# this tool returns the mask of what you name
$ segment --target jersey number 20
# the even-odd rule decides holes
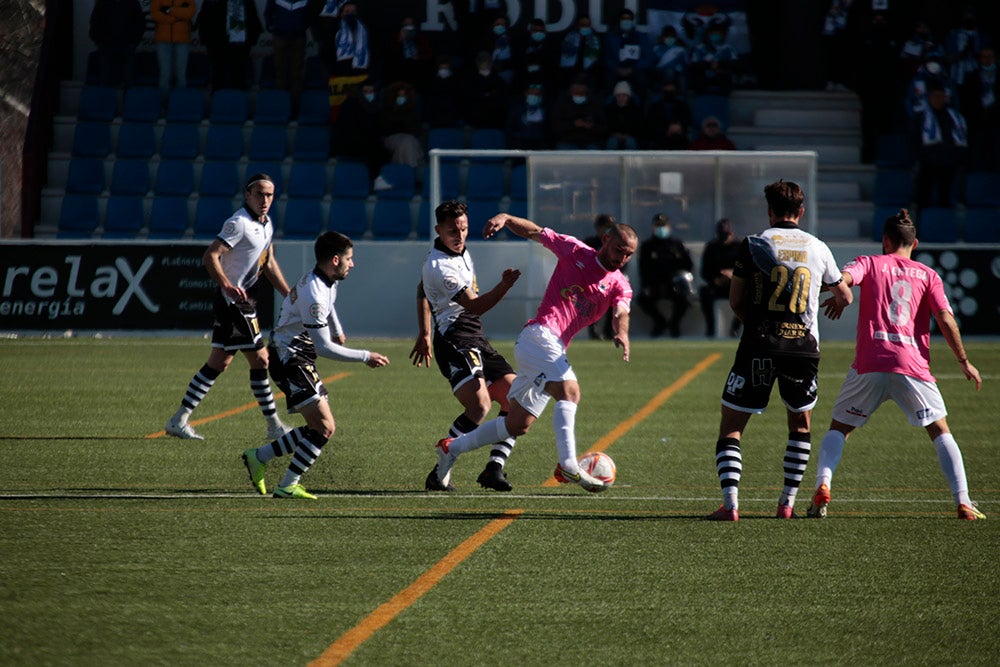
[[[777,302],[783,291],[788,287],[791,294],[787,307],[790,312],[800,314],[806,311],[809,295],[811,279],[811,273],[807,267],[801,266],[795,268],[789,277],[789,270],[787,266],[778,264],[771,270],[770,279],[775,285],[775,289],[769,300],[768,308],[772,311],[784,311],[786,306]]]

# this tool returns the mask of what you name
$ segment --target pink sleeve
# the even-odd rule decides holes
[[[944,310],[948,311],[949,313],[953,312],[944,290],[942,281],[936,272],[931,271],[930,283],[928,293],[931,309],[931,314],[933,315]]]
[[[843,267],[843,271],[851,275],[852,280],[852,284],[856,285],[860,284],[867,272],[868,265],[870,258],[866,256],[860,256],[849,262]]]
[[[547,227],[542,229],[539,238],[543,245],[557,256],[561,257],[569,255],[578,247],[590,248],[573,237],[557,233]]]

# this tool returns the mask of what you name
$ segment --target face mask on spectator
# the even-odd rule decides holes
[[[545,40],[546,33],[541,31],[536,31],[531,33],[532,39],[536,42],[541,42]]]
[[[443,79],[446,79],[450,77],[452,73],[450,68],[439,68],[438,72],[438,76]]]
[[[594,33],[592,27],[587,26],[579,28],[579,32],[580,34],[585,37],[589,36]]]
[[[493,33],[498,36],[503,35],[506,31],[506,27],[502,25],[493,25]]]
[[[366,101],[370,103],[374,101],[375,99],[375,95],[376,94],[367,92],[363,94],[363,96]]]
[[[622,19],[619,24],[621,31],[630,31],[634,26],[634,21],[630,19]]]
[[[526,97],[526,101],[529,106],[539,106],[542,100],[541,95],[535,94],[528,94]]]
[[[572,100],[575,104],[580,105],[584,104],[587,100],[587,97],[584,95],[573,95]]]
[[[403,106],[407,103],[407,99],[408,99],[406,95],[398,95],[396,98],[396,102],[397,106]]]
[[[663,225],[661,226],[655,226],[653,231],[656,238],[661,239],[666,239],[670,237],[670,230],[669,226]]]

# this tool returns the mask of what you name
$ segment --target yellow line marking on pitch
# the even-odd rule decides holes
[[[334,667],[350,656],[355,650],[376,632],[413,604],[463,561],[494,536],[508,526],[519,516],[525,513],[526,509],[510,509],[458,546],[406,588],[374,611],[330,645],[309,667]],[[722,354],[712,353],[666,388],[628,419],[622,422],[599,440],[589,451],[603,451],[637,424],[649,416],[667,400],[720,358]],[[543,486],[553,486],[558,483],[551,477]]]
[[[259,406],[258,402],[254,401],[245,404],[217,414],[197,419],[189,422],[191,426],[195,426],[233,416]],[[323,383],[331,383],[347,377],[352,374],[349,372],[341,372],[322,379]],[[166,436],[165,430],[161,430],[156,432],[145,435],[144,439],[154,439]],[[279,391],[275,395],[276,400],[285,397],[284,393]]]
[[[603,452],[614,442],[621,438],[631,429],[654,413],[665,402],[681,389],[682,389],[721,357],[721,353],[713,353],[686,372],[672,384],[661,391],[638,411],[618,425],[594,444],[587,452]],[[559,483],[554,476],[543,482],[542,487],[558,487]]]
[[[373,634],[393,620],[397,615],[408,608],[438,583],[457,566],[480,547],[508,526],[526,510],[520,509],[507,510],[449,553],[407,587],[388,601],[377,608],[357,625],[343,635],[332,644],[313,662],[309,663],[310,667],[335,667],[348,657]]]

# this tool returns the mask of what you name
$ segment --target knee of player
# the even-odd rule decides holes
[[[489,396],[484,393],[483,395],[478,395],[466,405],[465,416],[477,424],[481,423],[489,413],[491,408],[491,401]]]

